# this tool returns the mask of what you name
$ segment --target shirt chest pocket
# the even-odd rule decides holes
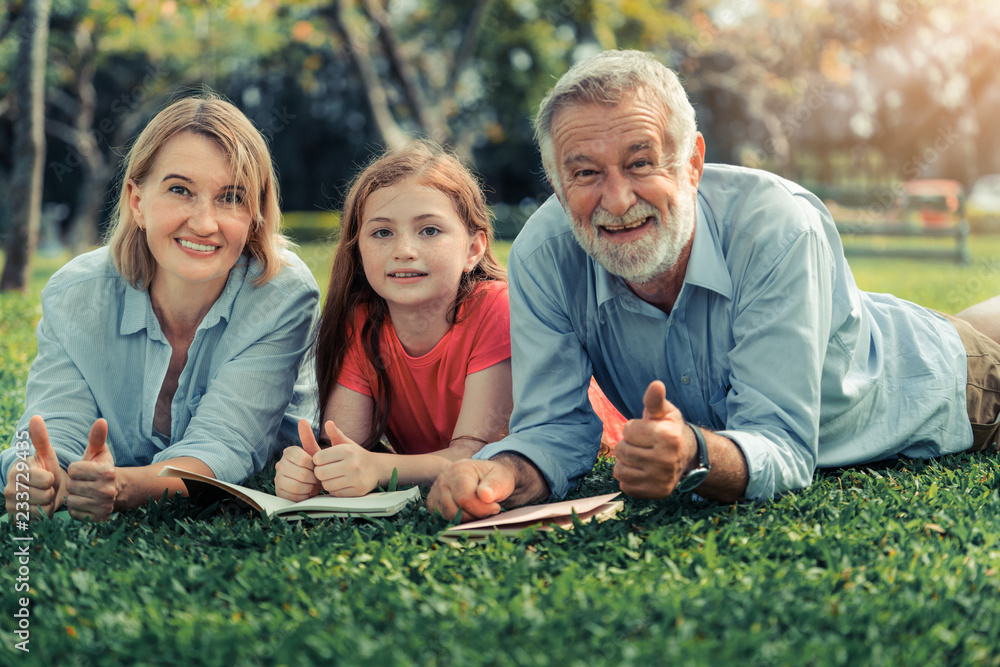
[[[728,417],[727,400],[728,394],[731,389],[731,385],[726,385],[718,389],[713,395],[709,402],[709,406],[713,419],[712,429],[717,430],[726,428]]]

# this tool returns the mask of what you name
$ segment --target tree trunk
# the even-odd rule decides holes
[[[78,108],[75,121],[76,139],[75,146],[82,159],[82,165],[85,169],[73,216],[67,232],[67,242],[74,254],[86,252],[98,243],[99,218],[109,174],[108,161],[92,133],[97,103],[97,94],[93,83],[96,74],[95,51],[91,30],[79,25],[76,37],[77,51],[81,64],[78,71],[76,86]]]
[[[10,223],[6,245],[6,260],[0,283],[0,290],[27,290],[30,272],[30,260],[37,244],[40,224],[45,148],[44,113],[45,109],[44,82],[49,17],[51,0],[28,0],[21,18],[15,87],[18,111],[14,126],[13,168],[10,189],[12,195]]]
[[[344,19],[342,3],[337,0],[321,12],[342,42],[345,50],[355,67],[367,96],[373,117],[387,147],[393,150],[401,148],[409,142],[410,138],[396,121],[391,111],[386,90],[382,84],[373,61],[368,52],[368,44],[363,37],[353,35]]]

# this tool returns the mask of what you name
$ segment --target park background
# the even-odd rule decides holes
[[[682,75],[707,141],[708,161],[766,168],[877,219],[897,203],[903,181],[921,178],[954,178],[968,190],[981,175],[1000,172],[1000,2],[980,0],[404,0],[9,0],[0,11],[0,228],[9,256],[28,257],[39,233],[42,249],[51,253],[66,245],[78,253],[98,243],[113,205],[119,160],[145,122],[173,98],[208,87],[231,99],[252,118],[268,138],[276,159],[288,227],[304,241],[334,224],[349,179],[383,146],[397,146],[411,135],[429,136],[475,163],[487,186],[501,236],[512,237],[548,192],[532,137],[531,119],[539,101],[558,76],[582,57],[609,48],[647,49]],[[5,271],[5,287],[23,287],[10,273]],[[35,14],[48,5],[47,22]]]
[[[31,261],[24,283],[0,295],[0,442],[9,443],[21,413],[43,283],[70,255],[95,245],[109,215],[120,158],[144,122],[178,94],[208,86],[236,102],[267,135],[275,153],[290,231],[321,285],[326,282],[341,197],[351,176],[378,149],[416,133],[434,138],[474,161],[488,186],[507,253],[511,237],[548,191],[531,137],[530,119],[545,90],[577,59],[606,48],[644,48],[678,70],[691,94],[713,161],[761,167],[800,181],[851,210],[854,222],[874,225],[892,216],[904,182],[920,178],[955,179],[969,189],[981,176],[1000,172],[1000,4],[992,0],[677,0],[658,2],[571,0],[300,0],[51,0],[47,32],[33,61],[20,46],[38,39],[40,1],[11,0],[0,7],[0,234]],[[201,508],[177,499],[118,515],[102,526],[59,521],[32,527],[28,593],[15,591],[19,568],[10,539],[0,545],[0,663],[14,665],[173,664],[501,664],[1000,665],[1000,463],[995,457],[960,456],[820,472],[810,488],[763,505],[627,500],[619,520],[462,548],[436,542],[446,522],[418,506],[379,521],[273,522],[232,505]],[[1000,290],[1000,236],[973,235],[970,262],[854,257],[850,264],[862,289],[890,292],[952,314]],[[41,118],[45,146],[33,216],[22,131],[30,114]],[[610,462],[603,459],[574,495],[616,492]],[[15,649],[19,597],[31,598],[31,654]],[[862,237],[867,249],[938,247],[940,239]],[[249,481],[256,488],[271,490],[273,469]],[[40,231],[40,250],[32,251],[33,228]],[[24,64],[43,61],[44,75]]]

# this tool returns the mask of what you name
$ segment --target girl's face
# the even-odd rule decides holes
[[[241,255],[250,230],[251,214],[244,201],[247,194],[236,182],[232,167],[222,150],[212,141],[198,134],[185,132],[171,139],[160,148],[154,164],[142,185],[128,181],[129,201],[136,224],[145,229],[146,240],[157,265],[150,289],[159,293],[181,292],[193,286],[209,291],[222,291],[231,270]]]
[[[462,273],[474,269],[485,252],[486,241],[484,232],[470,233],[459,216],[450,198],[439,190],[408,180],[378,190],[370,195],[363,208],[358,244],[364,270],[370,285],[388,304],[391,311],[427,309],[446,311],[454,303]]]

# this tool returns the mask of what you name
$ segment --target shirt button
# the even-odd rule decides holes
[[[690,383],[690,377],[686,375],[685,375],[680,378],[681,382],[681,383],[686,385]]]

